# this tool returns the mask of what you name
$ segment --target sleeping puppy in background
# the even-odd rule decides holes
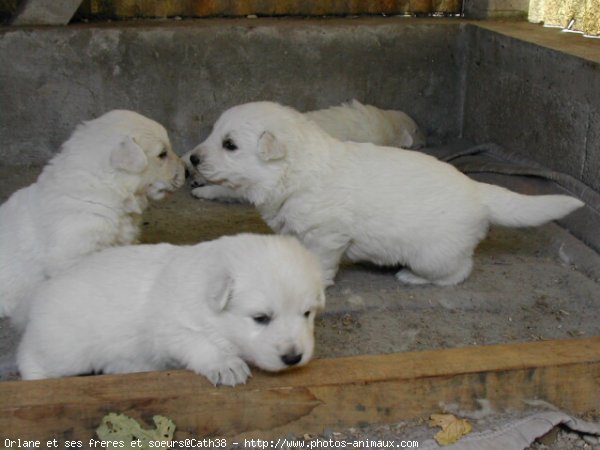
[[[337,140],[295,110],[271,102],[259,102],[237,106],[226,111],[216,123],[210,136],[192,152],[200,172],[210,182],[233,189],[256,205],[263,218],[275,232],[297,236],[319,258],[327,284],[332,284],[343,254],[353,261],[367,261],[383,266],[405,266],[395,276],[405,284],[455,285],[468,277],[472,269],[474,248],[486,234],[490,224],[514,227],[539,225],[563,217],[583,205],[578,199],[561,195],[525,196],[500,187],[474,181],[450,165],[420,152]]]
[[[313,330],[315,315],[324,305],[323,281],[317,259],[292,237],[243,234],[181,248],[167,244],[130,246],[108,249],[86,257],[72,269],[42,284],[29,307],[17,312],[28,317],[27,324],[17,355],[18,366],[23,379],[53,378],[92,372],[119,373],[185,368],[205,376],[214,384],[234,385],[245,382],[250,373],[248,363],[264,370],[275,371],[306,364],[311,358],[314,345]]]
[[[385,110],[369,105],[364,105],[353,99],[351,102],[321,110],[312,111],[304,113],[306,117],[316,123],[331,136],[342,141],[367,142],[378,145],[414,149],[422,148],[426,142],[426,137],[413,119],[404,112],[395,110]],[[187,166],[191,179],[192,195],[197,198],[222,201],[244,201],[240,194],[226,187],[211,184],[195,169],[196,159],[192,151],[181,157]]]
[[[404,148],[409,149],[418,149],[424,147],[426,143],[426,137],[413,119],[404,112],[396,110],[384,110],[371,105],[364,105],[355,99],[347,103],[321,110],[312,111],[304,113],[306,117],[316,123],[331,136],[342,141],[366,142],[378,145]]]
[[[16,192],[0,207],[0,316],[10,316],[18,302],[41,281],[67,268],[83,256],[106,247],[135,243],[139,233],[137,220],[148,203],[148,199],[157,200],[181,186],[185,179],[185,168],[178,156],[173,152],[165,129],[158,123],[131,111],[116,110],[78,126],[70,138],[63,144],[59,153],[50,160],[35,183]]]

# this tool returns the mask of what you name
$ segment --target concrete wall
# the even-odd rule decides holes
[[[551,168],[569,173],[600,191],[600,57],[589,40],[524,23],[492,25],[481,22],[423,19],[390,18],[386,19],[328,20],[224,20],[170,21],[152,25],[114,24],[35,28],[0,28],[0,60],[9,62],[0,65],[0,133],[2,164],[42,164],[51,156],[79,122],[115,108],[132,108],[165,124],[179,154],[203,140],[217,116],[230,105],[262,99],[279,101],[304,110],[326,107],[354,97],[385,108],[400,108],[413,115],[432,137],[442,140],[459,135],[478,143],[492,141],[519,152]],[[583,57],[575,57],[560,50],[568,41]]]
[[[466,88],[463,136],[475,142],[492,141],[516,151],[553,169],[568,173],[600,191],[600,63],[577,57],[479,27],[472,27],[468,62],[466,68]],[[570,38],[582,40],[578,35]],[[543,30],[554,34],[558,31]],[[574,42],[579,46],[585,43]]]
[[[77,123],[115,108],[133,109],[163,123],[169,131],[176,150],[182,153],[203,139],[220,113],[232,105],[254,100],[276,100],[304,110],[326,107],[354,97],[381,107],[403,109],[423,124],[427,132],[442,139],[460,134],[462,112],[462,71],[466,40],[464,26],[456,22],[396,18],[392,20],[363,19],[357,20],[219,20],[167,23],[152,25],[115,25],[4,29],[0,33],[0,61],[11,61],[0,65],[0,139],[4,164],[44,163],[68,136]]]

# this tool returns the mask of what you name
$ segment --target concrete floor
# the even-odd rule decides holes
[[[457,287],[408,287],[400,285],[394,278],[394,270],[359,264],[345,264],[339,272],[335,285],[327,290],[327,307],[318,319],[316,328],[317,357],[323,358],[365,354],[373,354],[550,339],[566,339],[600,334],[600,256],[555,223],[537,228],[527,229],[492,228],[488,236],[476,250],[475,268],[470,278]],[[162,201],[154,204],[144,216],[142,239],[144,243],[169,242],[176,244],[190,244],[240,232],[270,233],[270,231],[253,207],[243,204],[227,204],[194,199],[185,188]],[[0,197],[2,201],[17,188],[32,183],[40,168],[0,167]],[[17,337],[5,319],[0,322],[0,378],[15,378],[14,353]]]
[[[533,229],[510,229],[494,228],[477,249],[474,272],[467,281],[457,287],[407,287],[399,284],[394,277],[395,270],[363,265],[345,264],[337,276],[336,285],[327,290],[327,307],[318,320],[316,329],[317,357],[332,357],[503,343],[548,339],[562,339],[600,334],[600,282],[593,272],[593,266],[600,269],[600,257],[555,223]],[[250,205],[226,204],[193,199],[185,189],[148,210],[144,226],[143,242],[192,243],[241,232],[270,233],[269,229]],[[570,263],[579,258],[585,259],[588,275]]]
[[[407,287],[396,283],[393,270],[363,265],[346,264],[340,270],[335,285],[327,290],[327,306],[316,322],[316,359],[363,354],[374,354],[550,339],[567,339],[600,334],[600,256],[555,223],[537,228],[527,229],[494,228],[476,250],[474,273],[462,284],[455,287]],[[240,232],[270,233],[270,231],[253,207],[243,204],[227,204],[193,199],[186,187],[168,198],[151,206],[143,218],[143,243],[170,242],[176,244],[190,244]],[[422,419],[391,424],[363,426],[348,429],[328,430],[309,439],[326,439],[415,440],[421,444],[435,446],[431,440],[436,431]],[[484,406],[478,411],[455,411],[448,405],[440,405],[441,409],[470,419],[475,432],[497,429],[526,416],[553,407],[533,402],[522,411],[497,411]],[[0,380],[18,379],[14,358],[18,337],[6,319],[0,319]],[[17,189],[34,181],[40,168],[0,167],[0,203]],[[583,436],[563,431],[545,438],[544,444],[535,444],[531,449],[600,448],[583,441]],[[287,436],[306,440],[306,436]]]

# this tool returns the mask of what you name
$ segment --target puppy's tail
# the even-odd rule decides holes
[[[509,227],[518,227],[537,226],[564,217],[585,204],[576,198],[563,195],[545,195],[535,196],[519,194],[498,186],[484,183],[477,183],[483,203],[487,206],[489,213],[488,218],[491,223]]]

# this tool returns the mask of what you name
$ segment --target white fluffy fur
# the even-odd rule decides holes
[[[59,153],[48,163],[35,183],[14,193],[0,208],[0,316],[10,316],[18,302],[41,281],[69,267],[82,256],[109,246],[129,244],[135,242],[139,232],[137,219],[147,205],[149,199],[160,199],[168,192],[176,189],[184,183],[184,165],[172,150],[166,131],[160,124],[131,111],[116,110],[78,126],[74,133],[63,145]]]
[[[322,110],[311,111],[303,114],[316,123],[331,136],[343,141],[368,142],[378,145],[415,149],[423,147],[426,142],[425,136],[414,120],[402,111],[392,110],[383,110],[371,105],[364,105],[356,100]],[[189,152],[181,158],[186,164],[192,177],[192,195],[201,199],[225,201],[244,201],[240,194],[226,187],[208,184],[205,178],[196,170],[195,165],[191,163],[190,157],[194,152]]]
[[[251,235],[245,234],[187,247],[178,247],[167,244],[130,246],[108,249],[85,258],[69,271],[42,284],[31,306],[28,323],[18,350],[17,361],[22,377],[26,379],[52,378],[91,372],[117,373],[146,371],[182,367],[206,376],[213,384],[233,385],[245,382],[250,373],[247,363],[271,372],[308,363],[313,353],[313,326],[315,313],[324,306],[323,283],[318,261],[292,237]]]
[[[420,152],[336,140],[295,110],[268,101],[237,106],[225,112],[216,123],[210,136],[193,151],[200,157],[199,171],[210,181],[237,191],[257,206],[262,216],[274,231],[296,236],[319,257],[327,283],[332,284],[342,255],[353,261],[367,261],[386,266],[402,265],[406,267],[396,275],[401,282],[412,284],[454,285],[464,280],[471,273],[473,249],[485,235],[490,223],[512,226],[532,226],[559,218],[582,206],[582,201],[561,195],[529,196],[517,194],[500,187],[476,182],[449,165]],[[224,141],[238,149],[232,151],[224,148]]]
[[[364,105],[353,99],[351,102],[321,110],[312,111],[304,113],[306,117],[313,121],[334,138],[344,141],[349,141],[371,143],[378,145],[414,149],[422,148],[426,142],[425,136],[413,119],[404,112],[396,110],[384,110],[371,105]]]

